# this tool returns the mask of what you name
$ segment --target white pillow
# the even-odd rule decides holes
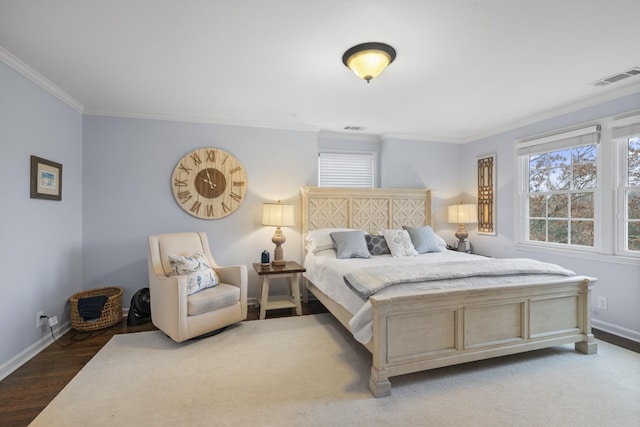
[[[174,255],[168,255],[169,262],[171,267],[173,276],[187,276],[187,295],[191,295],[204,289],[215,286],[219,283],[219,278],[215,272],[211,267],[204,253],[199,251],[190,256]]]
[[[305,239],[305,247],[307,251],[315,254],[321,251],[329,249],[335,249],[335,245],[330,235],[332,232],[353,231],[355,229],[343,228],[323,228],[309,231]]]
[[[417,256],[418,253],[412,243],[408,232],[403,229],[384,229],[382,233],[390,250],[392,257]]]

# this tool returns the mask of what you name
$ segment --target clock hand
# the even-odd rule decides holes
[[[208,181],[210,185],[210,189],[214,189],[212,188],[216,185],[211,181],[211,179],[210,175],[207,168],[206,170],[207,176],[209,181]]]
[[[209,180],[205,179],[201,177],[199,178],[210,185],[210,189],[213,189],[214,184]]]

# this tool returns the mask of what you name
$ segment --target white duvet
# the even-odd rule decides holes
[[[349,311],[354,316],[349,323],[354,337],[360,342],[365,344],[372,338],[372,313],[370,301],[364,301],[344,283],[344,276],[357,270],[370,267],[391,266],[395,269],[419,263],[425,264],[448,261],[454,261],[462,266],[465,261],[476,260],[483,257],[451,251],[428,253],[412,257],[392,257],[388,255],[375,256],[368,259],[357,258],[347,259],[336,259],[335,250],[329,249],[314,254],[310,252],[306,255],[304,276],[329,297]],[[560,278],[567,279],[565,275],[535,274],[492,277],[490,281],[485,277],[472,277],[395,285],[379,291],[374,295],[381,296],[417,294],[447,291],[453,289],[462,289],[510,286],[515,284],[538,283],[556,281]]]

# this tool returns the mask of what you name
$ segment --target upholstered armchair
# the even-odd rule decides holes
[[[222,267],[217,265],[211,254],[206,233],[189,232],[157,235],[148,237],[149,247],[148,260],[152,323],[175,341],[179,342],[214,331],[243,320],[247,318],[247,269],[245,265]],[[175,257],[189,257],[198,252],[202,252],[220,282],[217,285],[203,289],[191,294],[193,282],[187,275],[175,275]],[[170,256],[174,262],[172,267]]]

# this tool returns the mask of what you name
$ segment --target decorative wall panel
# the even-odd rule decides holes
[[[491,155],[478,159],[477,168],[478,168],[477,183],[478,192],[477,196],[478,202],[478,228],[477,232],[481,234],[496,234],[495,214],[495,208],[496,196],[495,192],[496,164],[495,165],[496,155]]]

